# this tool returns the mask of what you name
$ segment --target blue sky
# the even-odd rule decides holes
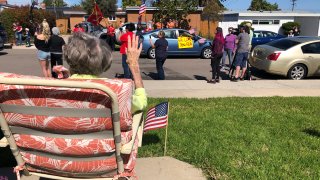
[[[296,9],[299,10],[316,11],[320,12],[320,0],[297,0]],[[245,10],[249,7],[251,0],[227,0],[227,1],[223,3],[229,10],[234,10],[232,11],[241,10]],[[277,2],[281,10],[291,10],[291,1],[289,0],[268,0],[268,2],[273,3]],[[16,4],[20,5],[23,4],[27,4],[31,2],[31,0],[8,0],[9,5],[10,4]],[[72,5],[73,4],[79,4],[81,0],[65,0],[68,4]],[[120,0],[118,0],[120,5]],[[41,0],[37,1],[41,2]]]

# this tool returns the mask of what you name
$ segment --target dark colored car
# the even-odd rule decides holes
[[[281,35],[274,32],[261,30],[256,30],[254,31],[253,31],[252,48],[253,48],[258,45],[265,44],[272,41],[283,38],[287,37],[282,35]]]
[[[0,50],[3,50],[4,48],[4,44],[6,43],[7,39],[7,34],[3,26],[0,24]]]
[[[164,31],[166,40],[168,41],[168,55],[181,56],[196,56],[207,59],[211,57],[212,50],[211,49],[211,41],[190,33],[186,30],[173,28],[174,29],[161,29],[162,30]],[[160,29],[155,30],[151,31],[145,33],[140,36],[140,40],[142,41],[143,46],[142,55],[147,55],[148,57],[149,58],[154,59],[155,57],[155,49],[151,47],[149,40],[150,38],[155,44],[155,42],[158,38],[158,34],[160,30]],[[184,36],[192,38],[192,48],[179,48],[178,45],[178,37],[181,37],[179,36]]]

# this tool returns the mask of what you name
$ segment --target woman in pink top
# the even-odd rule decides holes
[[[229,64],[229,68],[231,68],[232,64],[233,57],[236,47],[236,42],[237,36],[233,34],[233,29],[234,28],[230,27],[228,29],[229,34],[227,36],[226,34],[225,40],[224,51],[222,61],[222,68],[224,69],[226,65],[225,66],[225,61],[228,54]]]

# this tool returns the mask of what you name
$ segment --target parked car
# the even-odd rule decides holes
[[[88,22],[82,22],[78,24],[83,28],[84,28],[85,32],[86,32],[101,39],[106,39],[107,37],[107,29],[101,26],[94,26],[92,23]]]
[[[279,39],[281,39],[287,37],[274,32],[261,30],[255,30],[257,31],[253,31],[252,46],[253,48],[258,45],[265,44],[272,41]]]
[[[198,56],[207,59],[211,57],[212,50],[211,49],[211,41],[203,39],[202,37],[195,35],[190,34],[187,30],[179,29],[161,29],[164,31],[166,40],[168,41],[168,55],[183,56]],[[158,35],[159,29],[141,34],[140,39],[143,45],[142,53],[140,54],[145,55],[149,58],[154,59],[155,57],[155,49],[151,47],[149,40],[151,38],[153,42],[153,43],[158,39]],[[189,48],[181,49],[178,48],[178,37],[181,36],[187,36],[192,38],[193,44],[193,48]]]
[[[128,23],[125,23],[120,27],[115,30],[115,34],[116,38],[118,44],[122,44],[121,43],[119,40],[119,34],[121,30],[124,34],[126,31],[126,25],[130,23],[131,22],[126,22]],[[147,24],[145,22],[141,22],[141,25],[143,29],[147,29]],[[137,28],[137,24],[138,24],[137,22],[133,22],[134,26],[135,24],[135,28],[136,30]],[[133,31],[135,33],[137,32],[135,31],[137,30]]]
[[[7,34],[3,26],[0,24],[0,50],[3,50],[4,48],[4,44],[6,43],[7,39]]]
[[[263,70],[269,73],[281,75],[286,76],[290,79],[294,79],[298,80],[310,76],[320,75],[320,37],[302,37],[297,37],[285,38],[273,41],[268,43],[264,45],[259,45],[254,48],[251,54],[249,62],[254,67],[258,69]]]

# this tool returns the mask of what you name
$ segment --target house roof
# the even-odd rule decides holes
[[[84,11],[80,10],[75,10],[69,9],[71,10],[63,10],[63,14],[68,15],[86,15],[88,14]]]
[[[124,9],[126,9],[126,11],[137,11],[141,8],[138,6],[128,6]],[[146,7],[146,11],[151,10],[156,10],[159,8],[155,7]],[[203,11],[203,7],[197,7],[197,11]],[[178,10],[182,10],[180,9],[178,8]]]
[[[0,4],[0,8],[13,8],[18,7],[16,5],[4,4]]]
[[[272,16],[283,17],[289,17],[287,16],[294,17],[320,17],[320,13],[311,12],[301,11],[237,11],[226,11],[222,14],[229,15],[236,15],[244,17],[249,16],[257,16],[268,17]]]

